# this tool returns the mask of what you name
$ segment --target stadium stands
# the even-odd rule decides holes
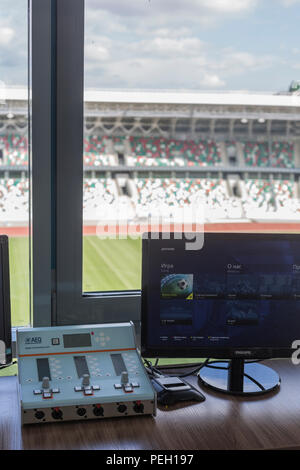
[[[244,157],[246,166],[270,167],[287,168],[294,168],[295,164],[294,159],[294,147],[292,143],[284,142],[273,142],[270,147],[270,152],[269,147],[267,142],[253,143],[255,142],[246,142],[241,145],[243,145]]]
[[[200,204],[204,204],[205,216],[207,220],[224,219],[237,219],[246,218],[251,219],[268,217],[274,215],[284,218],[294,218],[300,215],[300,202],[294,195],[294,182],[287,180],[276,180],[248,179],[243,182],[245,189],[243,198],[229,196],[225,180],[209,178],[136,178],[130,181],[133,189],[129,195],[119,195],[118,182],[110,178],[85,178],[84,183],[83,212],[85,221],[92,221],[143,218],[156,215],[169,216],[177,209],[185,207],[195,203],[197,208]],[[0,182],[0,222],[4,223],[13,222],[24,222],[28,220],[29,200],[29,184],[28,179],[20,179],[2,178]]]
[[[83,208],[84,218],[91,219],[95,220],[102,215],[106,214],[110,210],[110,206],[114,205],[118,197],[118,193],[115,181],[110,178],[98,178],[100,179],[92,178],[88,178],[84,180],[83,189]]]
[[[180,140],[159,138],[131,137],[130,141],[132,153],[127,160],[128,165],[133,166],[197,166],[208,166],[220,164],[221,160],[219,148],[215,142],[209,141],[200,141],[198,142],[191,140],[180,141]]]
[[[135,178],[134,182],[137,188],[137,192],[133,199],[138,217],[147,217],[155,214],[158,210],[162,213],[168,213],[173,208],[181,208],[194,203],[197,205],[202,203],[210,210],[219,210],[226,218],[226,211],[224,209],[229,199],[224,180],[202,178],[198,179],[142,178]]]
[[[123,136],[114,137],[91,135],[84,138],[84,166],[89,167],[114,166],[118,163],[116,155],[119,151],[126,153],[130,150],[130,155],[126,155],[126,162],[128,166],[171,167],[215,166],[221,164],[221,154],[220,149],[216,142],[208,141],[181,140],[149,137],[131,137],[129,147],[125,145],[127,138]],[[294,144],[287,142],[273,142],[269,150],[268,142],[242,142],[245,166],[289,168],[294,168],[295,164],[294,151]],[[0,165],[15,166],[19,167],[28,165],[28,139],[17,134],[10,134],[6,136],[0,136],[0,150],[2,150],[2,157],[0,161]],[[225,147],[227,152],[235,147],[235,142],[226,142]]]
[[[93,135],[85,138],[84,141],[84,166],[93,166],[97,167],[106,166],[112,166],[116,165],[116,161],[114,155],[111,154],[107,148],[109,140],[106,136],[100,137],[102,136]]]
[[[280,180],[246,179],[245,184],[246,193],[242,202],[245,212],[246,217],[251,218],[255,218],[276,213],[277,217],[279,215],[284,218],[293,218],[299,211],[300,206],[299,201],[295,196],[294,191],[294,182],[289,180]]]
[[[10,134],[6,136],[0,136],[0,150],[2,150],[2,158],[0,161],[0,165],[5,165],[14,167],[17,166],[24,166],[28,165],[28,142],[27,138],[16,134]],[[108,138],[95,135],[91,136],[87,136],[84,140],[84,166],[113,166],[117,164],[114,155],[108,153],[106,146]]]
[[[286,142],[274,142],[272,146],[271,161],[273,167],[284,168],[294,168],[295,164],[294,159],[294,148],[293,144]]]
[[[268,144],[264,142],[263,143],[243,142],[244,157],[246,166],[259,166],[264,167],[270,165],[269,159]]]
[[[124,190],[119,188],[118,179],[113,179],[111,174],[98,178],[91,172],[92,177],[84,179],[84,194],[83,207],[85,220],[98,220],[124,216],[130,214],[129,218],[143,218],[155,213],[159,209],[161,213],[169,213],[171,208],[179,208],[202,202],[206,209],[207,218],[213,220],[219,218],[245,218],[252,219],[272,215],[292,218],[300,213],[300,204],[297,198],[295,182],[288,179],[262,179],[249,177],[241,182],[242,191],[235,193],[235,198],[229,195],[230,189],[225,179],[209,176],[193,178],[188,174],[181,179],[174,177],[158,177],[153,170],[152,174],[143,173],[143,177],[129,178],[127,186],[122,183]],[[243,154],[245,165],[251,167],[260,167],[293,168],[295,164],[295,150],[293,142],[275,141],[270,145],[266,142],[244,142],[238,144],[234,141],[226,141],[222,146],[212,141],[202,141],[170,139],[149,137],[130,137],[120,136],[114,137],[91,135],[84,138],[84,165],[92,171],[97,167],[110,166],[124,163],[132,167],[146,166],[151,167],[187,167],[216,166],[221,163],[221,151],[230,159],[241,162]],[[3,222],[28,220],[29,183],[25,177],[11,178],[3,172],[4,177],[0,180],[0,218]],[[0,137],[0,165],[20,170],[28,164],[28,140],[17,133]]]
[[[10,134],[6,136],[0,136],[0,148],[2,151],[3,157],[0,161],[0,165],[17,166],[21,166],[28,165],[28,143],[27,138],[14,134]]]
[[[4,179],[0,179],[0,222],[22,222],[28,220],[29,212],[29,181],[27,178],[21,179]]]

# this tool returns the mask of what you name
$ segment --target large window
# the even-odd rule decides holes
[[[299,131],[300,82],[291,82],[297,75],[297,25],[295,18],[300,6],[295,2],[277,2],[259,1],[158,1],[138,0],[113,2],[85,0],[83,180],[83,292],[136,290],[141,288],[141,242],[139,237],[126,237],[125,232],[137,228],[141,232],[148,226],[149,218],[160,216],[166,225],[181,211],[203,204],[207,230],[297,230],[300,211],[299,173],[300,159]]]
[[[141,234],[153,221],[156,228],[178,226],[187,213],[189,223],[199,222],[197,209],[203,206],[206,230],[216,231],[239,230],[253,231],[268,230],[299,230],[300,83],[295,80],[297,71],[297,29],[297,2],[276,1],[271,9],[268,1],[181,1],[134,0],[130,1],[32,0],[33,12],[41,8],[33,25],[33,183],[33,288],[38,324],[65,324],[131,320],[138,321],[140,317]],[[48,38],[48,43],[37,40],[40,36]]]
[[[11,299],[12,321],[13,326],[21,326],[30,324],[29,299],[29,194],[29,154],[28,107],[28,0],[1,1],[0,16],[0,233],[9,235]]]

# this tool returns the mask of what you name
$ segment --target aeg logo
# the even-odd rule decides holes
[[[41,344],[42,340],[42,338],[40,337],[26,337],[25,340],[25,345]]]

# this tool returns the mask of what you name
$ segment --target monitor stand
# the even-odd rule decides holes
[[[202,368],[198,375],[199,381],[205,386],[214,390],[229,394],[240,395],[258,395],[267,393],[276,390],[280,385],[280,377],[274,370],[269,367],[259,363],[248,363],[243,359],[238,358],[227,361],[227,365],[224,361],[214,361],[210,364],[218,368],[206,367]]]

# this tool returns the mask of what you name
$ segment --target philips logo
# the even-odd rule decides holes
[[[251,356],[252,354],[252,352],[248,350],[247,352],[247,350],[245,351],[236,350],[235,352],[234,350],[234,354],[240,356]]]
[[[25,340],[25,345],[30,345],[41,344],[42,342],[42,338],[40,337],[26,337]]]

